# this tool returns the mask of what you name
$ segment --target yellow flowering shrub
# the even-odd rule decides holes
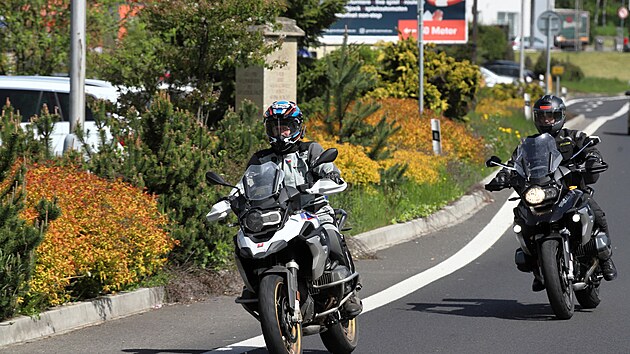
[[[522,109],[524,106],[524,100],[521,98],[508,98],[501,100],[494,99],[490,98],[484,98],[477,104],[474,111],[482,115],[486,114],[490,116],[494,115],[501,116],[507,116],[511,115],[514,110],[518,109]]]
[[[121,181],[111,182],[71,166],[39,166],[29,168],[26,177],[27,195],[26,204],[21,216],[27,220],[34,221],[38,215],[35,207],[42,198],[55,202],[62,212],[57,219],[50,221],[44,240],[36,250],[37,256],[36,268],[31,281],[31,294],[43,297],[48,304],[55,305],[69,301],[75,296],[69,288],[77,282],[96,285],[100,289],[86,289],[98,293],[106,293],[118,290],[153,273],[165,264],[167,255],[176,242],[169,237],[165,229],[168,225],[167,217],[158,211],[157,199]]]
[[[394,152],[392,158],[380,162],[382,168],[386,169],[398,164],[407,164],[408,168],[404,175],[419,184],[433,184],[437,182],[439,177],[438,169],[440,165],[444,164],[444,158],[432,155],[422,152],[401,149]]]
[[[317,130],[313,129],[314,133],[309,134],[311,139],[321,144],[324,149],[333,148],[338,149],[339,153],[335,161],[335,165],[340,169],[343,179],[348,183],[354,185],[366,185],[379,183],[380,179],[379,171],[379,164],[367,156],[364,147],[346,143],[340,144],[325,136],[322,129]]]

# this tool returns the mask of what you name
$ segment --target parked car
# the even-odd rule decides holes
[[[69,113],[70,101],[69,97],[70,87],[70,79],[66,77],[36,76],[0,76],[0,100],[2,107],[9,100],[13,108],[22,116],[22,126],[29,124],[30,118],[35,115],[40,115],[42,107],[45,103],[51,113],[58,112],[61,117],[61,122],[56,122],[51,139],[51,149],[57,155],[62,155],[64,141],[70,130]],[[97,99],[103,99],[115,103],[119,95],[117,88],[108,82],[100,80],[86,79],[85,84],[86,102],[84,127],[87,143],[94,148],[98,148],[98,135],[92,112],[87,106],[88,96]]]
[[[484,63],[482,66],[495,73],[499,75],[511,77],[519,80],[520,65],[519,63],[507,60],[496,60]],[[523,75],[526,82],[532,82],[538,79],[536,76],[531,70],[524,69]]]
[[[511,84],[515,83],[516,79],[506,76],[499,75],[484,67],[480,67],[480,71],[483,78],[487,87],[492,87],[498,84]]]

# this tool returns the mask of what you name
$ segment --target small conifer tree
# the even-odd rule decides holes
[[[11,317],[20,309],[21,302],[28,290],[28,283],[34,267],[34,250],[41,241],[43,232],[21,220],[18,215],[23,206],[24,191],[22,181],[25,171],[24,164],[16,163],[16,159],[25,140],[25,135],[20,126],[21,118],[10,109],[3,109],[0,124],[0,133],[2,141],[0,148],[0,320]]]

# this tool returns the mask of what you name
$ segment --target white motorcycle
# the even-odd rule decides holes
[[[259,165],[251,165],[245,172],[238,187],[227,183],[215,173],[209,171],[205,176],[209,184],[233,187],[233,192],[214,205],[206,217],[210,222],[223,219],[232,211],[237,215],[240,230],[235,238],[237,266],[245,285],[242,296],[235,300],[260,322],[265,342],[270,353],[302,353],[302,335],[319,334],[326,348],[333,353],[350,353],[355,349],[358,339],[357,321],[343,312],[343,305],[359,289],[358,276],[353,263],[341,237],[327,237],[318,217],[311,211],[319,196],[340,193],[347,188],[346,183],[339,185],[327,178],[323,178],[311,185],[305,185],[295,188],[284,185],[284,173],[274,162],[269,162]],[[310,169],[337,158],[337,149],[329,149],[322,153]],[[342,230],[347,217],[346,211],[335,209],[337,227]],[[330,254],[343,254],[346,258],[344,262],[331,261]]]

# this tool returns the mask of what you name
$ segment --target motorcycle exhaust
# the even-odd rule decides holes
[[[574,291],[585,290],[588,285],[587,281],[588,282],[590,283],[590,278],[599,264],[599,261],[596,259],[594,259],[593,263],[590,268],[589,268],[585,274],[584,278],[587,282],[582,282],[574,283],[572,286]]]

